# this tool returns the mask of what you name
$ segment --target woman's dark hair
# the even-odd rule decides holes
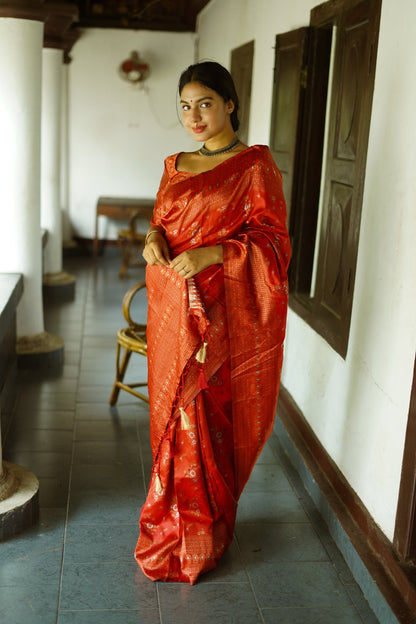
[[[210,61],[206,61],[191,65],[180,75],[178,89],[180,95],[185,86],[191,82],[197,82],[213,90],[221,96],[226,103],[231,99],[235,106],[230,117],[233,130],[237,131],[240,124],[238,117],[239,101],[238,97],[232,77],[226,68],[216,62]]]

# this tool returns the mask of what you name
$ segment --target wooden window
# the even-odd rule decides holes
[[[254,41],[251,41],[231,51],[231,72],[239,99],[239,111],[240,127],[238,133],[240,140],[244,143],[248,143],[250,107],[252,79],[252,74],[254,50]]]
[[[380,13],[380,0],[333,0],[311,10],[311,27],[276,36],[275,86],[270,144],[278,165],[283,171],[293,252],[290,274],[290,305],[344,357],[347,351],[352,306],[366,159],[375,71],[376,46]],[[289,97],[294,98],[290,114],[286,116],[284,111],[291,107]],[[292,53],[288,47],[288,41],[292,41]]]

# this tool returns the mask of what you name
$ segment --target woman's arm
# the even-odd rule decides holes
[[[221,245],[215,245],[217,246],[203,247],[187,250],[178,255],[168,266],[187,280],[210,266],[216,264],[222,264],[223,260],[223,249]]]

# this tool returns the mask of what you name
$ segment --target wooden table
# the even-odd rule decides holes
[[[99,216],[105,216],[112,219],[130,219],[134,214],[138,213],[142,215],[144,219],[150,221],[153,211],[154,203],[154,199],[118,197],[99,197],[96,208],[94,247],[93,250],[94,258],[97,258],[99,252],[98,221]]]

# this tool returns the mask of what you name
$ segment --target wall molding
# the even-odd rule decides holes
[[[305,419],[301,411],[287,390],[281,386],[277,410],[278,416],[291,441],[305,464],[353,547],[391,610],[401,624],[411,624],[416,622],[416,588],[408,568],[400,560],[391,543],[377,525],[362,502],[324,448]],[[337,535],[332,536],[337,544]]]

